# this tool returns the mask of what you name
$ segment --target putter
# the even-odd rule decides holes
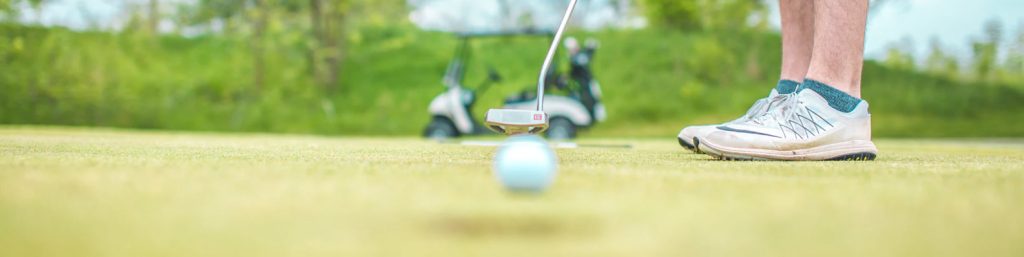
[[[538,80],[537,87],[536,110],[494,109],[489,109],[485,117],[485,123],[490,130],[507,135],[528,134],[537,134],[546,130],[548,126],[548,116],[543,110],[543,101],[546,83],[545,79],[558,46],[561,41],[562,35],[576,5],[577,0],[570,0],[569,4],[556,31],[554,38],[549,48],[541,69]]]

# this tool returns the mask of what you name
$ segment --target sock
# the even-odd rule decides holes
[[[799,82],[788,80],[782,79],[784,80],[780,80],[775,88],[778,93],[781,94],[789,94],[795,92],[798,86],[799,86]]]
[[[831,107],[842,112],[848,113],[853,111],[862,100],[821,82],[809,79],[805,79],[803,83],[798,87],[797,92],[807,89],[812,90],[822,96],[828,103]]]

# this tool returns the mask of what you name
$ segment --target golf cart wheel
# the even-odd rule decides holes
[[[553,118],[549,121],[549,126],[546,132],[545,131],[547,137],[552,140],[567,140],[576,138],[577,134],[577,128],[570,120],[561,117],[557,117]]]
[[[458,132],[454,126],[451,121],[446,118],[442,117],[434,117],[425,129],[423,133],[425,137],[432,139],[444,139],[453,138],[459,136]]]

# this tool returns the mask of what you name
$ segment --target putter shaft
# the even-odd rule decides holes
[[[546,76],[549,70],[550,66],[562,37],[564,31],[577,3],[577,0],[570,0],[569,4],[556,31],[555,36],[550,46],[544,61],[542,67],[538,80],[537,103],[537,111],[543,111],[543,102],[546,85]]]

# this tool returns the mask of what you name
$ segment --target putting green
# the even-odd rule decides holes
[[[1024,256],[1024,140],[877,140],[881,158],[872,162],[726,162],[683,151],[673,139],[589,140],[585,143],[633,144],[634,148],[592,148],[558,149],[561,170],[553,189],[538,197],[505,194],[489,172],[494,147],[436,143],[414,138],[364,138],[150,132],[32,127],[4,127],[0,129],[0,256],[603,256]]]

